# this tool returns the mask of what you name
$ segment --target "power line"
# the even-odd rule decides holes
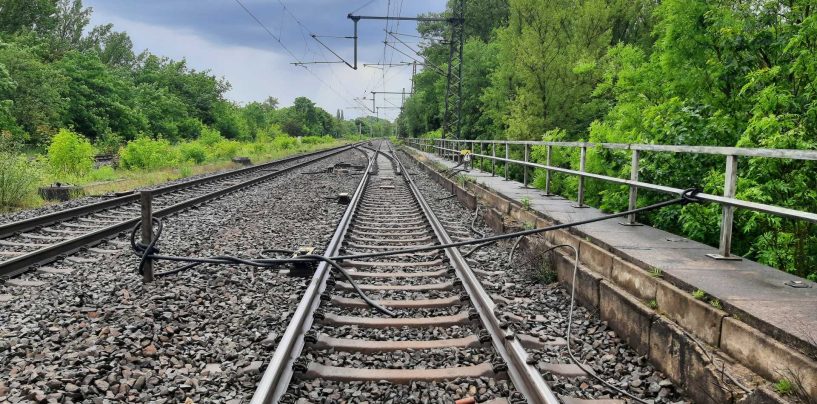
[[[234,0],[254,21],[294,59],[299,63],[303,63],[283,42],[280,37],[275,35],[252,11],[247,8],[241,0]],[[306,66],[301,66],[304,68],[323,85],[341,98],[346,98],[333,87],[327,83]],[[355,100],[355,101],[368,110],[367,106]]]

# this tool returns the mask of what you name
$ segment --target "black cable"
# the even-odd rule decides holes
[[[571,332],[573,317],[573,313],[575,305],[575,289],[579,258],[578,250],[574,246],[566,244],[561,244],[550,247],[542,252],[542,255],[558,248],[570,248],[574,253],[574,265],[571,286],[571,297],[568,315],[568,322],[565,337],[566,341],[566,347],[568,355],[571,359],[581,370],[613,390],[634,400],[639,403],[647,404],[647,402],[615,386],[597,375],[583,363],[578,360],[573,353],[571,347]]]
[[[338,260],[369,258],[400,254],[432,251],[469,245],[523,236],[582,225],[644,212],[662,208],[668,206],[679,204],[686,204],[692,202],[701,202],[695,195],[700,191],[696,189],[688,189],[681,192],[681,197],[671,200],[654,204],[640,208],[615,213],[575,222],[564,223],[537,229],[533,229],[477,239],[467,240],[448,244],[427,246],[381,252],[368,253],[331,257]]]

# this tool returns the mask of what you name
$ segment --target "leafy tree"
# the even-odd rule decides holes
[[[54,23],[53,17],[56,12],[56,5],[54,0],[0,0],[0,32],[8,34],[13,34],[23,30],[46,32],[52,28]]]

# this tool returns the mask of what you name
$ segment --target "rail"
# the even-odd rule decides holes
[[[723,196],[701,193],[696,196],[702,200],[720,204],[722,211],[720,231],[719,254],[706,254],[714,259],[741,259],[731,254],[732,234],[735,208],[739,208],[817,223],[817,214],[774,205],[752,202],[736,198],[739,157],[771,158],[801,160],[817,160],[817,150],[772,149],[702,146],[569,142],[486,140],[406,138],[406,143],[414,148],[439,155],[443,158],[456,160],[463,148],[471,149],[472,157],[491,160],[491,174],[496,176],[496,162],[504,163],[504,178],[509,179],[509,164],[523,166],[523,185],[529,186],[529,168],[545,170],[545,194],[550,195],[552,173],[560,173],[579,177],[576,207],[584,207],[585,179],[589,178],[629,186],[628,210],[636,209],[638,188],[677,195],[684,190],[679,188],[639,181],[639,167],[643,152],[684,153],[724,156],[725,160]],[[612,150],[629,150],[631,154],[630,178],[626,179],[586,172],[587,148],[598,148]],[[554,148],[579,149],[579,170],[574,170],[551,165]],[[546,148],[545,164],[530,161],[530,151],[533,146]],[[518,160],[510,158],[512,147],[521,148],[525,160]],[[638,225],[634,214],[628,217],[624,225]],[[504,157],[497,156],[497,148],[504,149]],[[479,148],[478,152],[474,150],[475,146]]]

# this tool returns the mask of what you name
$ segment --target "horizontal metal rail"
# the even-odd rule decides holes
[[[817,223],[816,213],[767,204],[748,201],[736,198],[737,172],[738,157],[769,158],[778,158],[807,161],[817,159],[817,150],[769,149],[699,146],[569,142],[473,140],[451,139],[432,139],[408,138],[407,143],[417,149],[436,153],[445,158],[456,160],[462,149],[470,148],[472,158],[486,159],[492,162],[492,175],[496,173],[495,166],[497,162],[505,163],[506,177],[508,165],[514,164],[524,168],[524,183],[527,187],[527,168],[546,170],[545,193],[550,194],[551,173],[560,173],[579,177],[578,207],[584,207],[584,184],[583,179],[588,178],[629,186],[630,190],[628,210],[636,209],[637,189],[644,189],[677,195],[682,189],[637,180],[642,151],[655,152],[703,154],[724,156],[726,160],[724,173],[725,179],[723,196],[703,193],[697,194],[700,199],[721,205],[722,209],[719,254],[709,254],[715,259],[740,259],[731,255],[731,242],[735,207],[794,219]],[[615,150],[630,150],[632,154],[630,180],[599,174],[590,173],[584,170],[587,148],[597,148]],[[580,170],[574,170],[551,165],[554,147],[580,150]],[[547,165],[529,161],[530,147],[545,147],[547,155]],[[510,146],[520,146],[524,149],[525,161],[517,160],[509,158]],[[505,157],[497,157],[496,147],[505,147]],[[636,225],[635,217],[630,217],[625,225]],[[490,155],[485,153],[486,146],[490,146]],[[479,153],[473,150],[474,146],[479,147]]]
[[[73,253],[83,248],[92,246],[106,239],[130,230],[139,222],[140,218],[134,218],[43,248],[11,259],[0,263],[0,277],[12,277],[27,271],[33,267],[53,261],[65,255]],[[355,146],[342,146],[317,157],[271,173],[203,195],[173,205],[153,212],[154,217],[162,217],[175,213],[204,202],[268,180],[290,171],[332,156],[350,149]]]
[[[0,239],[4,238],[23,232],[94,213],[131,203],[138,202],[140,197],[137,192],[91,204],[63,210],[40,216],[0,225]],[[242,175],[251,172],[267,169],[283,163],[302,158],[314,156],[348,146],[340,146],[335,148],[299,154],[258,165],[207,176],[198,179],[177,183],[152,190],[154,196],[158,196],[197,186],[203,184]]]

